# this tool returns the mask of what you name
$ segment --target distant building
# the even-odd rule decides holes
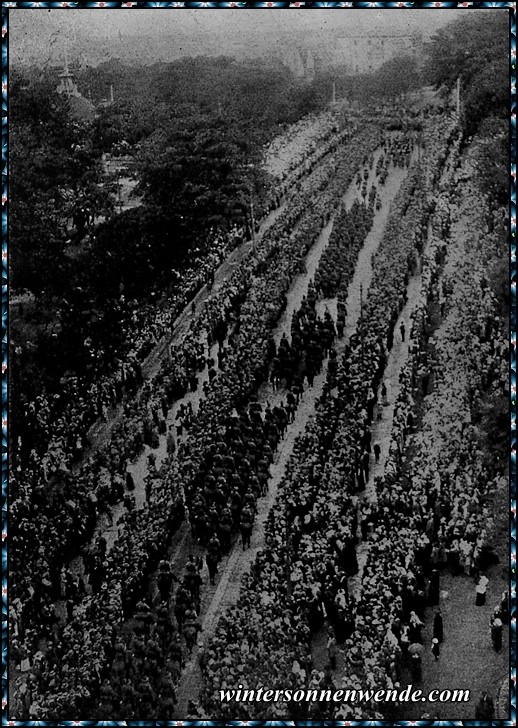
[[[333,68],[343,69],[347,73],[353,75],[371,73],[375,71],[388,61],[398,56],[409,56],[419,62],[423,38],[419,33],[410,34],[404,33],[392,33],[373,36],[360,34],[348,35],[334,35],[326,44],[313,43],[309,49],[305,38],[294,37],[282,47],[280,59],[291,71],[296,78],[310,82],[323,70]]]
[[[282,59],[285,65],[288,67],[295,77],[300,79],[304,78],[305,72],[304,64],[300,50],[296,47],[286,49]]]
[[[85,53],[81,53],[78,59],[78,67],[80,71],[84,71],[92,67],[92,65],[89,61]]]
[[[315,77],[315,63],[314,58],[311,52],[312,51],[308,51],[306,59],[305,73],[305,77],[308,82],[312,82]]]
[[[113,84],[111,84],[110,87],[110,93],[109,98],[105,98],[100,101],[99,106],[105,108],[110,106],[113,105],[114,101],[114,97]]]
[[[68,59],[66,49],[65,51],[65,62],[63,70],[59,74],[60,81],[56,89],[57,93],[63,95],[68,99],[70,106],[70,113],[76,120],[87,122],[93,120],[97,114],[93,103],[81,95],[74,80],[73,75],[68,66]]]
[[[315,79],[315,61],[314,56],[311,50],[304,52],[304,49],[294,45],[286,49],[282,57],[283,62],[291,71],[295,77],[310,83]]]
[[[357,35],[351,36],[343,36],[336,39],[332,53],[332,65],[344,65],[354,74],[369,73],[379,68],[386,62],[397,56],[406,56],[417,57],[422,38],[415,34],[390,34],[392,35],[366,36]]]

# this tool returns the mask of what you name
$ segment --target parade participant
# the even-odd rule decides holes
[[[208,543],[206,559],[207,565],[209,572],[210,582],[213,586],[215,583],[215,577],[217,573],[217,567],[221,557],[221,548],[220,543],[215,534]]]
[[[433,637],[437,639],[439,643],[443,643],[442,642],[444,638],[443,625],[443,618],[440,609],[435,612],[433,627]]]
[[[439,641],[437,638],[433,638],[432,641],[431,651],[436,662],[439,658],[440,654],[440,648]]]

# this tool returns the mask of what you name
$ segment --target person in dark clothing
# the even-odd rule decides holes
[[[437,639],[439,643],[443,643],[442,642],[444,638],[443,623],[443,618],[440,610],[437,610],[434,617],[433,630],[433,637]]]
[[[221,550],[220,543],[216,536],[214,535],[209,542],[207,550],[206,561],[209,572],[210,582],[213,586],[215,583],[215,577],[217,573],[217,567],[221,557]]]
[[[375,460],[376,464],[379,463],[379,462],[381,451],[380,445],[377,443],[376,444],[375,442],[373,450],[374,449]]]
[[[484,703],[485,706],[486,720],[491,721],[494,719],[494,713],[495,711],[494,706],[494,702],[492,698],[489,694],[485,694]]]
[[[365,481],[366,483],[369,479],[369,455],[367,451],[364,451],[362,455],[361,462],[361,463],[363,470]]]
[[[501,598],[500,611],[502,621],[505,625],[509,623],[509,591],[504,591]]]
[[[440,593],[440,576],[438,570],[434,569],[430,576],[428,592],[428,603],[431,605],[435,605],[439,603]]]
[[[422,678],[422,663],[420,655],[414,653],[411,658],[410,668],[413,682],[417,683],[421,682]]]
[[[405,325],[403,321],[400,326],[401,340],[403,342],[405,342]]]
[[[483,692],[480,699],[477,704],[475,710],[475,720],[487,722],[492,721],[494,717],[494,704],[493,700],[490,695],[485,692]]]
[[[169,431],[167,435],[166,444],[167,453],[169,457],[172,457],[176,449],[176,444],[174,436],[172,429],[172,426],[169,426]]]
[[[437,638],[433,638],[432,641],[431,651],[434,656],[436,662],[437,661],[438,661],[440,653],[440,647],[439,642]]]
[[[497,618],[492,621],[491,628],[491,635],[493,646],[496,652],[500,651],[502,647],[503,625],[501,619]]]

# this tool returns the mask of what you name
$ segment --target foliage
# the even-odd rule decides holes
[[[251,185],[258,191],[266,183],[257,166],[253,166],[254,151],[244,130],[232,124],[228,127],[222,120],[214,120],[207,116],[197,118],[194,125],[187,119],[181,123],[174,123],[149,139],[141,148],[137,158],[141,181],[140,188],[146,205],[156,207],[169,226],[174,228],[185,246],[201,240],[211,228],[225,230],[233,224],[242,222],[249,203],[250,193],[247,188]]]
[[[234,59],[223,56],[216,58],[186,58],[170,63],[160,63],[140,68],[136,75],[133,68],[112,60],[78,75],[78,83],[85,93],[92,91],[93,98],[98,102],[109,97],[111,84],[114,90],[114,104],[106,108],[97,121],[97,142],[104,151],[110,151],[110,145],[125,139],[131,146],[143,141],[155,132],[176,122],[196,124],[209,116],[225,124],[229,132],[236,124],[245,132],[250,142],[259,147],[269,140],[277,125],[296,122],[301,116],[320,109],[328,102],[330,97],[323,98],[318,84],[307,85],[296,82],[291,75],[276,66],[255,61],[237,63]]]
[[[11,188],[10,229],[11,254],[10,261],[11,286],[15,289],[27,288],[39,296],[46,291],[60,296],[63,292],[69,272],[69,263],[64,253],[66,241],[72,238],[79,243],[93,227],[97,216],[109,213],[111,202],[107,189],[102,187],[102,173],[99,156],[94,149],[86,128],[70,119],[67,101],[56,94],[46,81],[37,80],[29,82],[13,74],[11,81],[10,110],[10,184]]]
[[[14,293],[26,289],[38,296],[39,321],[17,307],[12,332],[17,359],[17,380],[12,384],[31,398],[41,389],[57,388],[65,370],[92,377],[111,366],[114,357],[127,351],[130,313],[119,305],[121,295],[144,303],[157,299],[172,286],[171,270],[180,272],[191,253],[204,254],[213,234],[250,220],[250,203],[253,196],[257,213],[270,182],[260,170],[263,145],[283,125],[328,102],[317,85],[298,85],[288,73],[264,63],[238,63],[224,56],[216,59],[193,58],[136,69],[115,60],[74,74],[80,92],[97,106],[97,118],[88,125],[73,122],[67,101],[56,93],[56,71],[33,69],[23,77],[12,73],[10,90],[11,132],[11,288]],[[116,214],[113,205],[113,186],[103,171],[102,158],[104,154],[130,157],[143,199],[141,207]],[[102,353],[93,366],[90,350]],[[115,103],[109,104],[111,85]]]
[[[422,81],[419,67],[414,57],[403,55],[390,59],[374,72],[351,76],[347,68],[335,68],[321,76],[318,80],[320,103],[325,99],[331,99],[333,81],[335,82],[337,97],[366,106],[378,105],[382,102],[404,100],[407,95],[420,87]]]
[[[508,75],[509,69],[508,52],[508,12],[493,12],[470,15],[446,26],[438,31],[426,48],[427,60],[425,67],[425,76],[429,82],[438,88],[442,86],[452,90],[460,77],[466,130],[470,136],[474,133],[483,119],[493,115],[505,119],[508,113]]]
[[[402,97],[418,88],[420,84],[420,75],[415,60],[410,56],[403,55],[391,59],[384,63],[374,77],[374,94],[382,99],[391,100]]]

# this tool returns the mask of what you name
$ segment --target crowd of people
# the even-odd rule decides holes
[[[166,307],[153,307],[154,317],[151,321],[148,307],[138,307],[135,301],[126,304],[131,312],[133,326],[127,338],[132,348],[123,359],[115,362],[113,376],[99,376],[95,383],[87,383],[71,375],[62,379],[62,392],[51,396],[43,393],[32,403],[27,403],[23,418],[24,430],[17,443],[13,443],[13,459],[21,468],[29,461],[37,459],[42,461],[46,476],[69,470],[74,461],[80,459],[88,444],[87,432],[92,423],[98,419],[105,420],[114,405],[120,403],[126,392],[132,400],[137,389],[142,382],[142,362],[149,350],[163,335],[170,332],[174,320],[185,305],[191,294],[211,273],[240,236],[239,231],[233,230],[227,237],[215,233],[210,252],[204,257],[194,254],[192,273],[197,276],[196,283],[188,271],[183,276],[179,290],[168,298]],[[138,325],[139,317],[146,318],[146,346],[142,348]],[[18,499],[16,480],[13,489],[14,499]]]
[[[264,153],[264,169],[274,177],[282,189],[286,189],[300,178],[304,172],[309,170],[312,165],[335,149],[351,133],[350,122],[347,118],[346,128],[340,128],[344,121],[344,114],[335,109],[321,113],[306,115],[295,124],[290,126],[284,134],[277,135],[268,145]]]
[[[207,252],[192,252],[190,263],[178,278],[172,291],[158,303],[141,304],[135,300],[127,300],[122,294],[116,305],[118,316],[123,323],[125,347],[112,362],[103,367],[94,365],[105,353],[97,349],[90,336],[85,339],[85,358],[93,363],[90,379],[67,373],[62,378],[59,391],[51,393],[43,392],[33,401],[26,402],[19,426],[18,440],[13,443],[13,454],[22,462],[32,449],[47,460],[50,468],[57,470],[63,465],[67,466],[78,442],[83,449],[88,442],[88,430],[98,419],[106,421],[108,412],[123,399],[125,393],[133,394],[140,381],[142,364],[160,339],[171,331],[174,322],[203,284],[211,279],[217,266],[242,239],[243,232],[236,227],[224,234],[213,232]]]
[[[135,301],[126,301],[123,295],[117,303],[120,315],[124,312],[126,349],[109,365],[109,373],[103,373],[94,363],[102,357],[90,338],[85,339],[85,356],[92,361],[95,377],[92,381],[69,373],[62,378],[59,392],[51,393],[41,392],[33,402],[26,402],[21,419],[17,440],[12,443],[12,457],[16,474],[12,484],[12,502],[18,504],[24,515],[30,503],[29,493],[35,480],[48,488],[48,484],[72,471],[90,445],[89,430],[97,421],[106,422],[118,405],[125,401],[126,419],[133,414],[132,409],[142,411],[142,401],[133,406],[133,399],[143,380],[142,370],[146,357],[162,338],[170,335],[177,317],[204,283],[212,284],[215,269],[234,247],[242,241],[244,232],[234,227],[229,233],[214,231],[206,249],[190,251],[190,262],[171,292],[158,304],[140,305]],[[142,448],[141,426],[126,422],[114,433],[117,447],[124,443],[131,460]],[[12,541],[25,543],[25,560],[31,551],[31,533],[14,528]],[[181,362],[179,379],[186,378],[190,387],[197,370],[187,362]],[[265,212],[280,203],[280,191],[275,189],[266,204]],[[298,176],[309,175],[317,160],[308,160]],[[73,510],[84,511],[84,493],[80,487],[78,501]],[[50,512],[55,512],[61,493],[53,493]],[[200,330],[199,325],[191,331],[191,340],[196,338]],[[346,137],[332,140],[332,144],[342,144],[348,136],[348,131]],[[183,350],[180,346],[175,355],[183,358]],[[74,494],[69,493],[69,501],[74,501]]]
[[[225,445],[221,432],[235,410],[239,413],[256,395],[260,385],[271,377],[273,382],[282,378],[290,389],[299,385],[295,378],[308,372],[305,357],[297,373],[290,362],[296,359],[287,347],[284,356],[279,356],[272,338],[272,330],[286,306],[286,295],[292,278],[303,269],[304,259],[347,185],[351,180],[354,171],[364,160],[365,144],[361,152],[349,147],[331,161],[316,177],[315,183],[321,195],[308,209],[305,201],[314,195],[313,187],[295,201],[293,209],[277,220],[261,243],[265,249],[264,261],[253,259],[242,266],[207,307],[207,317],[210,322],[224,322],[233,331],[224,347],[224,363],[202,403],[190,428],[188,440],[182,444],[188,452],[188,458],[178,459],[178,470],[173,465],[169,477],[172,482],[183,482],[188,502],[204,487],[208,467],[212,469],[214,453]],[[309,359],[319,361],[321,354],[311,355],[310,348],[318,348],[325,343],[325,336],[321,342],[315,336],[315,341],[307,340]],[[370,129],[362,133],[373,147],[378,142],[378,130]],[[222,299],[226,308],[216,308]],[[208,514],[205,509],[202,519],[207,520]],[[227,291],[234,291],[232,301]],[[311,363],[310,376],[316,367]],[[281,355],[284,347],[281,342],[279,347]],[[295,231],[289,234],[295,223]],[[197,516],[201,515],[198,505]]]
[[[64,494],[59,486],[54,488],[54,481],[67,480],[89,448],[89,429],[97,421],[105,422],[113,413],[115,407],[124,402],[124,420],[112,434],[113,450],[131,460],[141,451],[143,444],[142,413],[156,408],[156,400],[148,403],[150,391],[141,393],[135,402],[135,396],[143,380],[142,368],[146,356],[162,337],[170,334],[176,318],[203,283],[212,281],[215,269],[232,248],[242,240],[242,231],[234,229],[228,234],[214,233],[209,253],[192,251],[192,264],[183,274],[174,291],[158,306],[138,306],[136,301],[126,301],[121,297],[118,306],[127,308],[127,352],[114,362],[111,374],[101,374],[93,381],[87,381],[76,376],[63,377],[61,392],[52,395],[42,392],[35,401],[26,403],[21,431],[17,442],[13,442],[12,455],[15,475],[12,484],[12,496],[16,517],[18,507],[22,518],[16,518],[12,536],[14,552],[18,552],[17,545],[23,543],[25,561],[39,549],[32,530],[24,528],[33,510],[30,493],[35,482],[53,490],[49,509],[42,503],[37,504],[40,518],[42,508],[50,514],[59,513],[58,520],[51,525],[67,548],[82,547],[81,539],[75,545],[68,542],[60,523],[63,511],[71,519],[87,510],[91,510],[92,478],[88,477],[88,483]],[[185,355],[185,345],[175,351],[171,364],[176,370],[173,382],[168,384],[167,398],[182,396],[185,379],[189,388],[195,386],[197,368]],[[229,286],[206,313],[207,324],[212,335],[228,312],[222,302],[233,286]],[[196,322],[190,332],[186,346],[197,347],[200,333],[204,326]],[[238,298],[246,293],[249,283],[246,277],[238,285]],[[85,341],[89,357],[97,358],[91,341]],[[278,204],[278,191],[272,195],[271,204]],[[301,209],[288,222],[293,225]],[[163,386],[157,398],[164,398]],[[219,318],[214,322],[214,310]],[[103,500],[102,489],[99,501]]]
[[[128,358],[116,382],[103,381],[101,401],[89,392],[102,419],[113,404],[122,403],[124,413],[105,446],[84,459],[85,441],[75,433],[62,440],[58,428],[52,457],[33,449],[15,469],[13,513],[18,564],[24,561],[25,573],[15,567],[10,614],[13,662],[29,667],[29,677],[13,697],[20,716],[52,719],[66,715],[145,717],[168,718],[176,700],[175,685],[198,635],[202,560],[190,557],[183,573],[174,574],[166,554],[181,521],[188,517],[194,540],[203,546],[211,582],[216,578],[219,561],[237,539],[244,550],[250,545],[258,499],[266,494],[273,455],[296,411],[302,393],[328,359],[327,379],[314,416],[297,441],[266,529],[266,544],[245,581],[239,603],[223,616],[201,659],[206,683],[200,699],[208,716],[231,717],[216,691],[234,686],[331,687],[336,679],[338,645],[346,651],[342,678],[347,687],[396,686],[405,668],[418,679],[420,666],[409,646],[420,642],[424,606],[437,603],[441,568],[478,575],[488,557],[485,547],[485,491],[496,464],[480,457],[480,443],[469,420],[484,394],[506,382],[499,358],[494,300],[480,266],[474,280],[462,279],[482,304],[475,310],[460,303],[468,292],[452,285],[460,263],[449,274],[446,241],[451,225],[452,184],[460,143],[455,117],[437,116],[427,128],[421,160],[411,163],[415,137],[412,131],[386,137],[375,122],[353,132],[351,143],[333,147],[333,155],[307,147],[320,163],[288,197],[286,208],[193,318],[181,344],[172,348],[153,381],[143,382],[141,357]],[[397,318],[405,305],[409,277],[422,267],[422,300],[413,317],[409,359],[403,371],[384,479],[376,482],[377,500],[359,511],[355,503],[369,481],[370,431]],[[348,285],[379,201],[375,185],[367,191],[363,171],[372,164],[372,152],[381,142],[383,150],[376,167],[376,185],[384,185],[391,164],[411,167],[391,207],[360,321],[338,357],[334,345],[345,333]],[[321,230],[356,174],[364,202],[338,212],[331,237],[306,296],[291,318],[291,335],[276,341],[272,333],[287,304],[287,292]],[[243,706],[248,718],[329,718],[329,705],[260,704]],[[87,548],[98,519],[120,501],[125,504],[116,539],[110,549],[101,535]],[[150,447],[145,504],[136,508],[128,462]],[[326,625],[330,666],[320,673],[311,666],[311,638]],[[369,546],[359,599],[349,595],[349,579],[359,571],[356,549],[360,536]],[[200,372],[206,372],[198,409],[181,406],[173,433],[169,415],[174,403],[199,387]],[[342,706],[334,718],[384,718],[371,706]],[[405,466],[405,443],[411,434],[416,450],[413,466],[420,477],[410,492]],[[415,404],[431,395],[428,427],[414,434]],[[51,422],[59,408],[42,400],[33,410],[40,423]],[[329,313],[317,315],[317,299],[338,297],[336,322]],[[259,387],[269,380],[277,396],[273,406],[259,402]],[[467,365],[468,339],[481,343],[476,355],[490,366]],[[84,576],[77,577],[67,565],[67,557],[83,551]],[[434,306],[445,323],[430,341],[430,311]],[[167,457],[158,467],[151,452],[167,436]],[[455,434],[449,413],[453,402],[466,415]],[[153,335],[157,341],[173,324],[170,318]],[[57,620],[55,603],[63,603],[67,619]],[[430,448],[430,437],[440,431],[440,448]],[[150,582],[157,586],[150,600]]]
[[[329,669],[322,674],[311,670],[310,639],[326,619],[335,639],[345,648],[351,669],[346,687],[370,687],[362,682],[364,678],[379,688],[388,683],[372,657],[379,645],[373,646],[377,634],[387,633],[374,602],[356,605],[348,594],[348,580],[358,569],[355,553],[359,528],[367,537],[370,521],[359,522],[354,497],[364,489],[368,478],[369,432],[375,409],[377,392],[393,340],[393,329],[405,302],[409,275],[424,247],[436,183],[456,130],[455,119],[445,119],[435,125],[435,132],[429,132],[422,164],[413,165],[392,206],[383,239],[373,263],[373,279],[367,295],[363,316],[335,371],[328,370],[328,383],[315,417],[297,442],[279,498],[279,503],[270,516],[264,551],[259,555],[237,606],[231,609],[218,626],[216,637],[206,650],[203,660],[206,683],[202,698],[206,713],[221,716],[225,710],[218,698],[217,690],[240,683],[249,688],[266,684],[287,687],[327,687],[334,682]],[[306,705],[262,704],[245,706],[249,718],[324,717],[329,717],[329,706],[310,705],[308,714]],[[343,706],[337,717],[356,718],[381,717],[368,707]],[[362,628],[369,619],[369,629]]]
[[[349,280],[354,272],[358,254],[365,237],[365,231],[372,227],[373,213],[372,206],[362,205],[359,201],[355,201],[350,211],[344,210],[337,219],[328,245],[322,254],[315,276],[315,286],[320,295],[324,298],[334,298],[343,287],[343,280]]]
[[[49,680],[63,654],[59,651],[45,650],[41,680],[30,710],[51,716],[61,714],[67,700],[74,711],[83,697],[75,689],[81,682],[79,677],[93,660],[102,675],[111,661],[103,623],[117,623],[114,613],[130,618],[165,547],[184,515],[184,493],[192,504],[197,481],[185,473],[197,475],[193,465],[197,451],[205,458],[217,433],[211,425],[229,417],[237,404],[244,413],[247,400],[260,381],[257,371],[268,377],[264,346],[270,338],[271,328],[282,309],[290,279],[301,267],[303,258],[340,194],[340,184],[349,181],[363,154],[350,147],[314,173],[307,194],[309,199],[317,188],[323,193],[321,206],[307,214],[304,195],[294,192],[286,211],[241,266],[236,276],[216,295],[186,335],[183,351],[175,350],[153,382],[142,385],[134,398],[127,398],[120,423],[112,431],[110,443],[74,468],[66,465],[48,479],[35,451],[28,470],[16,469],[14,487],[15,545],[26,564],[25,573],[13,570],[14,598],[21,607],[13,616],[18,632],[14,655],[22,659],[40,652],[42,638],[65,645],[77,643],[79,629],[89,633],[91,648],[79,654],[66,671]],[[199,340],[200,328],[209,337],[217,334],[218,323],[232,326],[223,363],[184,441],[167,464],[151,474],[150,497],[142,509],[135,508],[127,466],[144,444],[153,447],[173,401],[192,386],[193,369],[203,366],[201,352],[190,344]],[[111,505],[123,499],[126,510],[119,524],[119,537],[108,553],[101,543],[91,549],[91,558],[85,559],[85,577],[76,578],[68,569],[67,590],[58,589],[57,576],[68,558],[86,547],[99,514],[109,514]],[[64,598],[68,616],[64,629],[57,623],[55,601]],[[374,147],[379,134],[374,126],[364,133],[365,141]],[[240,381],[247,364],[251,371],[248,380]],[[141,376],[137,362],[134,376],[137,387]],[[296,223],[298,228],[292,237],[285,235]],[[232,304],[240,307],[232,322]],[[107,585],[118,584],[116,589],[107,590]],[[47,548],[40,546],[43,535]]]
[[[460,140],[454,142],[436,201],[429,252],[423,264],[421,301],[413,316],[410,356],[400,376],[400,393],[396,403],[390,447],[384,477],[377,484],[377,503],[368,511],[368,560],[363,575],[357,613],[362,615],[358,633],[362,663],[370,664],[379,685],[398,685],[404,668],[409,670],[415,683],[422,679],[420,651],[411,648],[422,643],[421,629],[426,606],[439,604],[440,574],[445,569],[471,576],[479,586],[476,604],[484,604],[487,581],[486,570],[495,561],[488,539],[488,497],[496,481],[503,475],[505,460],[480,440],[475,415],[483,398],[492,392],[503,392],[507,375],[499,341],[505,328],[494,293],[489,289],[484,272],[494,253],[485,237],[479,241],[478,257],[473,251],[472,241],[448,238],[455,198],[454,171]],[[508,620],[505,594],[492,622],[491,636],[497,650],[504,618]],[[439,660],[443,621],[433,644],[435,659]],[[405,444],[412,437],[412,462],[405,458]],[[418,432],[413,427],[418,402],[422,421]],[[345,675],[358,674],[357,665],[350,660]],[[471,252],[467,263],[465,244]]]
[[[116,360],[112,375],[102,375],[94,382],[88,382],[76,376],[63,377],[61,392],[53,395],[43,393],[25,407],[23,431],[12,448],[11,507],[13,515],[12,546],[15,555],[13,565],[13,587],[15,598],[21,596],[29,585],[48,578],[47,568],[39,555],[42,536],[49,545],[45,555],[50,565],[62,553],[78,552],[92,532],[96,514],[110,508],[112,483],[100,483],[99,467],[109,466],[111,479],[125,476],[125,464],[140,453],[145,443],[145,429],[142,424],[142,412],[151,416],[153,406],[149,404],[151,387],[143,387],[143,361],[150,347],[141,347],[142,339],[139,333],[137,303],[133,302],[135,320],[126,333],[132,348],[123,359]],[[191,295],[235,243],[238,231],[225,237],[215,236],[215,249],[203,260],[197,260],[192,269],[199,277],[196,283],[188,273],[183,279],[179,291],[171,297],[167,307],[155,309],[155,316],[145,307],[149,342],[156,344],[162,336],[171,334],[174,322]],[[167,398],[167,407],[185,391],[184,381],[192,371],[188,354],[181,351],[171,362],[171,375],[166,383],[159,377],[160,399]],[[89,446],[89,430],[95,421],[106,422],[116,406],[123,407],[123,416],[111,433],[110,445],[86,459]],[[23,564],[24,579],[17,580],[18,564]]]

